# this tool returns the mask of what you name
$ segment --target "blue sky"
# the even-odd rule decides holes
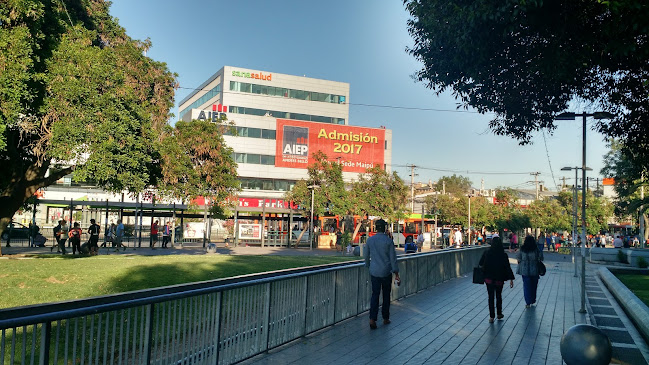
[[[560,127],[551,134],[535,133],[532,146],[520,146],[511,138],[492,135],[487,126],[492,116],[456,110],[457,103],[450,94],[436,95],[419,83],[415,83],[410,76],[422,67],[404,50],[413,43],[406,26],[408,15],[400,0],[271,1],[254,0],[228,1],[114,0],[110,12],[134,39],[151,39],[153,46],[147,55],[158,61],[166,62],[170,70],[177,73],[180,86],[176,94],[176,103],[225,65],[346,82],[350,84],[350,125],[375,127],[384,126],[393,130],[393,168],[406,181],[410,181],[410,169],[404,166],[411,164],[418,165],[416,180],[426,182],[456,173],[470,178],[474,187],[479,187],[483,178],[486,189],[501,186],[533,188],[531,172],[541,172],[540,179],[552,190],[561,183],[560,178],[566,175],[568,185],[574,180],[574,172],[560,172],[562,166],[581,166],[581,121],[559,121]],[[607,148],[602,135],[590,130],[587,135],[587,165],[594,169],[589,177],[598,177]],[[364,106],[360,104],[379,105],[383,107]],[[404,108],[435,109],[418,110]]]

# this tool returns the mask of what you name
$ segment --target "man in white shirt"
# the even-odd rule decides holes
[[[460,229],[456,229],[454,235],[454,241],[457,247],[461,247],[463,242],[462,233],[458,230]]]
[[[614,248],[622,248],[624,244],[623,243],[622,239],[620,238],[619,234],[616,234],[613,242]]]

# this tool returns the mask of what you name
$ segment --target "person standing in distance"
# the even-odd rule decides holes
[[[81,254],[81,246],[80,248],[81,242],[80,244],[81,239],[82,231],[78,222],[74,222],[73,228],[69,231],[68,235],[72,246],[73,255],[75,255],[77,251]]]
[[[152,223],[151,230],[151,246],[149,246],[153,249],[155,249],[155,245],[157,244],[158,238],[158,220],[156,220],[156,221]]]
[[[97,224],[95,219],[90,219],[91,224],[88,229],[88,234],[90,235],[88,247],[89,250],[91,255],[96,255],[98,251],[98,242],[100,231],[100,226]]]
[[[372,330],[377,328],[376,322],[378,317],[379,297],[382,291],[383,300],[382,303],[382,315],[384,324],[390,324],[390,298],[392,279],[392,274],[394,273],[396,282],[400,284],[399,270],[396,257],[396,253],[393,241],[385,232],[386,224],[385,220],[379,219],[375,224],[377,234],[368,239],[364,249],[365,266],[369,268],[370,278],[371,276],[372,293],[370,303],[370,319],[369,323]]]

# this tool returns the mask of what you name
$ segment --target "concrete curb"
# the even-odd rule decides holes
[[[641,333],[645,340],[649,341],[649,307],[645,304],[626,287],[618,278],[614,276],[608,268],[604,267],[599,269],[598,274],[608,289],[613,295],[624,310],[635,324],[639,332]]]

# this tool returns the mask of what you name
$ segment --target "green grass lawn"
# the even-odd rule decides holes
[[[619,274],[615,276],[624,284],[641,300],[647,305],[649,305],[649,275],[629,274]]]
[[[168,256],[99,256],[78,258],[55,256],[9,259],[0,259],[0,308],[4,308],[90,297],[170,285],[223,278],[247,274],[291,268],[325,264],[353,260],[359,258],[328,256],[324,257],[286,256],[170,255]]]

